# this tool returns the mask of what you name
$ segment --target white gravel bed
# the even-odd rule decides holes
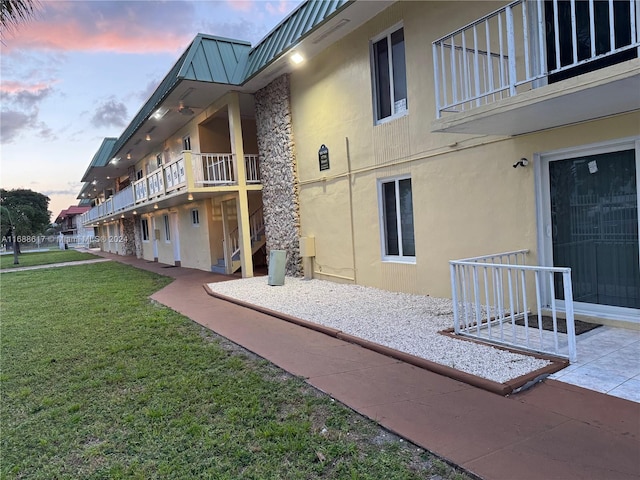
[[[452,301],[448,299],[392,292],[356,285],[341,284],[316,279],[308,280],[286,277],[284,286],[269,286],[267,276],[207,284],[214,292],[319,324],[338,329],[346,333],[487,379],[502,383],[546,366],[551,362],[441,335],[436,332],[453,326]]]

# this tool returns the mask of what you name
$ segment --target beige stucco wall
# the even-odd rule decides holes
[[[431,51],[431,41],[502,5],[483,2],[403,2],[396,4],[291,74],[292,116],[300,185],[301,234],[316,236],[315,277],[346,281],[388,289],[450,297],[448,260],[523,248],[531,249],[530,263],[537,260],[537,228],[534,154],[635,135],[640,124],[640,114],[634,113],[512,138],[455,134],[430,133],[430,125],[435,116]],[[408,115],[378,125],[373,120],[369,45],[370,39],[400,22],[404,24],[408,91]],[[409,173],[412,179],[416,257],[415,265],[381,261],[380,223],[377,180]],[[318,150],[323,143],[329,148],[331,169],[320,173],[318,165]],[[532,162],[526,169],[511,166],[523,156]]]

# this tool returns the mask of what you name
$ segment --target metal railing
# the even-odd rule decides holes
[[[256,184],[261,182],[261,177],[259,165],[259,156],[254,154],[244,154],[245,161],[246,181],[250,184]]]
[[[640,8],[635,0],[553,1],[549,3],[536,0],[517,0],[433,42],[432,46],[437,118],[446,112],[460,112],[518,94],[518,90],[527,90],[546,84],[549,76],[632,49],[640,48]]]
[[[199,186],[235,185],[237,182],[235,155],[230,153],[198,153],[192,152],[192,161],[194,176],[194,183]],[[259,165],[258,155],[252,154],[244,154],[246,175],[246,182],[252,184],[260,183],[261,179]]]
[[[571,268],[533,266],[525,265],[525,259],[528,249],[451,261],[450,268],[454,318],[454,331],[458,334],[501,345],[569,358],[572,363],[576,360],[576,347],[571,272]],[[555,283],[562,281],[566,333],[560,332]],[[542,327],[548,322],[550,331]]]

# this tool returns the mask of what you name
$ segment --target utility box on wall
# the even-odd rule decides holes
[[[287,250],[271,250],[269,255],[268,276],[268,285],[273,286],[280,286],[284,285],[284,280],[286,269],[286,258]]]
[[[315,252],[315,237],[311,236],[305,237],[299,237],[299,246],[300,256],[304,258],[307,257],[315,257],[316,253]]]

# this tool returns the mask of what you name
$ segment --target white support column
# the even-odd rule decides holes
[[[235,160],[235,170],[238,187],[238,194],[236,199],[237,205],[238,227],[241,265],[243,278],[253,277],[253,269],[250,225],[249,221],[250,213],[248,204],[248,200],[242,131],[239,98],[238,94],[235,92],[229,95],[228,114],[230,137],[232,153]]]

